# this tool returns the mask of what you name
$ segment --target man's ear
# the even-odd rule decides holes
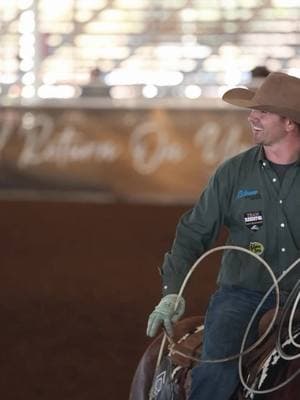
[[[286,118],[285,124],[287,132],[290,132],[296,129],[297,128],[297,124],[292,120],[288,118]]]

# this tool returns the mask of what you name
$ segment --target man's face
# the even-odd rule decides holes
[[[281,141],[285,138],[287,134],[285,131],[285,119],[277,114],[274,113],[256,110],[252,110],[248,117],[248,119],[252,132],[253,139],[256,144],[261,144],[265,146],[270,146]]]

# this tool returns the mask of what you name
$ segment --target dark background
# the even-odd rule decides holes
[[[181,205],[154,205],[115,203],[111,204],[85,204],[60,202],[0,201],[1,234],[0,305],[0,336],[1,340],[0,363],[0,397],[5,400],[42,399],[61,400],[128,399],[131,380],[139,360],[150,341],[145,335],[148,314],[159,300],[161,284],[157,268],[161,263],[164,253],[171,245],[178,217],[189,207]],[[187,303],[186,316],[204,313],[209,294],[214,288],[219,255],[212,255],[196,270],[185,292]]]

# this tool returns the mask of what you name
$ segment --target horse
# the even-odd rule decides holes
[[[204,316],[194,316],[178,321],[174,326],[174,335],[171,343],[165,343],[162,347],[163,333],[156,337],[147,348],[140,360],[131,383],[129,400],[186,400],[189,392],[191,379],[191,369],[200,359],[204,325]],[[282,347],[287,354],[294,354],[299,352],[299,348],[295,348],[286,335],[287,330],[282,329],[279,313],[272,330],[260,345],[244,356],[242,360],[242,371],[247,387],[241,383],[230,400],[254,400],[258,399],[271,400],[294,400],[299,399],[300,381],[300,359],[296,357],[291,360],[286,360],[280,356],[276,345],[278,341],[278,333],[281,337]],[[264,332],[274,314],[274,310],[269,310],[261,319],[259,325],[259,336]],[[293,331],[293,338],[300,336],[300,328],[299,323]],[[156,365],[160,355],[160,363]],[[298,313],[296,320],[300,321]],[[258,390],[263,394],[258,394]],[[288,379],[292,380],[287,383]],[[282,387],[279,386],[285,383]]]

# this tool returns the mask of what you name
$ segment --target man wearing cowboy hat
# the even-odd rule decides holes
[[[266,77],[262,84],[255,92],[244,88],[231,89],[224,94],[223,98],[225,102],[251,110],[248,118],[255,146],[221,164],[193,208],[182,216],[177,226],[176,235],[172,248],[165,256],[161,271],[163,286],[163,297],[149,317],[147,331],[148,336],[153,337],[161,325],[172,336],[172,324],[184,314],[185,302],[182,296],[177,300],[178,306],[174,312],[177,294],[187,273],[196,260],[213,245],[222,226],[226,226],[229,233],[227,244],[243,247],[262,257],[271,267],[277,279],[300,255],[300,79],[278,72],[273,72]],[[205,332],[202,353],[202,361],[226,358],[239,353],[246,328],[252,316],[267,290],[272,286],[273,282],[269,274],[256,257],[252,257],[245,252],[226,250],[223,255],[217,281],[218,287],[209,304],[205,321]],[[189,400],[230,400],[239,382],[237,359],[229,361],[216,363],[200,362],[192,371],[192,382]],[[280,281],[281,301],[285,300],[300,277],[300,266],[289,273]],[[249,333],[247,347],[257,339],[257,329],[258,321],[262,314],[276,305],[274,290],[263,304]]]

